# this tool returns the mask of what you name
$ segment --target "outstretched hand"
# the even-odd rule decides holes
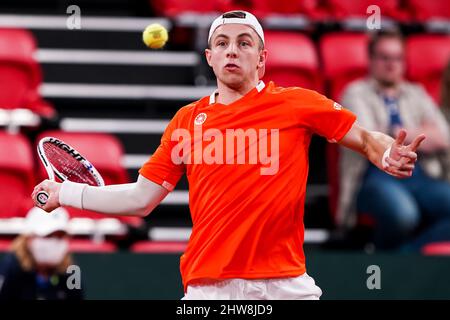
[[[401,129],[398,133],[396,139],[391,146],[389,156],[385,159],[387,166],[384,167],[385,172],[399,178],[406,178],[411,176],[415,166],[415,162],[417,161],[417,155],[416,151],[425,138],[426,138],[424,134],[420,134],[413,140],[411,144],[407,145],[404,144],[407,134],[406,129]]]

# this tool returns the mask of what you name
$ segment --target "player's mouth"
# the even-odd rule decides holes
[[[240,68],[239,67],[239,66],[235,64],[231,63],[229,63],[225,65],[225,69],[228,71],[234,71]]]

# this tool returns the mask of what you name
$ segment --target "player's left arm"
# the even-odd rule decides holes
[[[380,169],[398,178],[406,178],[411,176],[417,159],[417,155],[416,150],[425,138],[425,134],[420,134],[415,137],[410,144],[405,144],[407,133],[405,129],[401,129],[398,133],[395,139],[383,133],[375,131],[369,131],[355,122],[352,127],[343,138],[339,142],[339,144],[358,152],[364,156]]]

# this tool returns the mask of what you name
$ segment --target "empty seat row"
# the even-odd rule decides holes
[[[309,36],[299,33],[266,31],[266,45],[269,51],[269,55],[266,67],[265,80],[273,80],[280,85],[289,86],[301,86],[322,92],[338,100],[343,89],[349,82],[366,74],[368,65],[368,56],[367,49],[368,35],[361,33],[354,33],[338,32],[325,34],[316,46]],[[37,88],[41,81],[39,65],[34,61],[33,56],[35,48],[34,41],[30,34],[24,30],[0,29],[0,87],[3,94],[0,97],[0,108],[28,108],[38,113],[47,114],[54,112],[37,94]],[[406,42],[406,59],[409,79],[423,84],[435,101],[439,103],[440,80],[442,72],[450,56],[450,37],[446,35],[421,34],[410,36]]]
[[[187,246],[186,241],[162,241],[142,240],[134,243],[129,247],[129,251],[136,253],[143,254],[180,253],[184,252]],[[83,239],[73,238],[69,240],[69,251],[76,253],[112,253],[119,250],[118,246],[112,241],[103,241],[99,242],[88,239]],[[10,251],[13,239],[4,238],[0,238],[0,253]]]
[[[356,0],[280,0],[276,1],[266,0],[218,0],[212,1],[190,0],[151,0],[150,4],[157,15],[172,17],[183,14],[190,13],[205,14],[223,12],[234,10],[245,10],[250,11],[259,17],[263,17],[275,14],[303,14],[314,20],[341,20],[349,18],[357,18],[366,17],[373,12],[367,13],[369,7],[375,5],[380,9],[380,14],[384,17],[388,17],[402,22],[413,21],[417,21],[421,22],[436,19],[450,19],[450,2],[441,0]]]

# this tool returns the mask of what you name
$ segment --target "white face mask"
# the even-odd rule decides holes
[[[68,251],[68,239],[52,238],[41,238],[37,237],[32,239],[29,244],[29,248],[37,264],[42,265],[46,265],[55,266],[59,264],[64,258]]]

